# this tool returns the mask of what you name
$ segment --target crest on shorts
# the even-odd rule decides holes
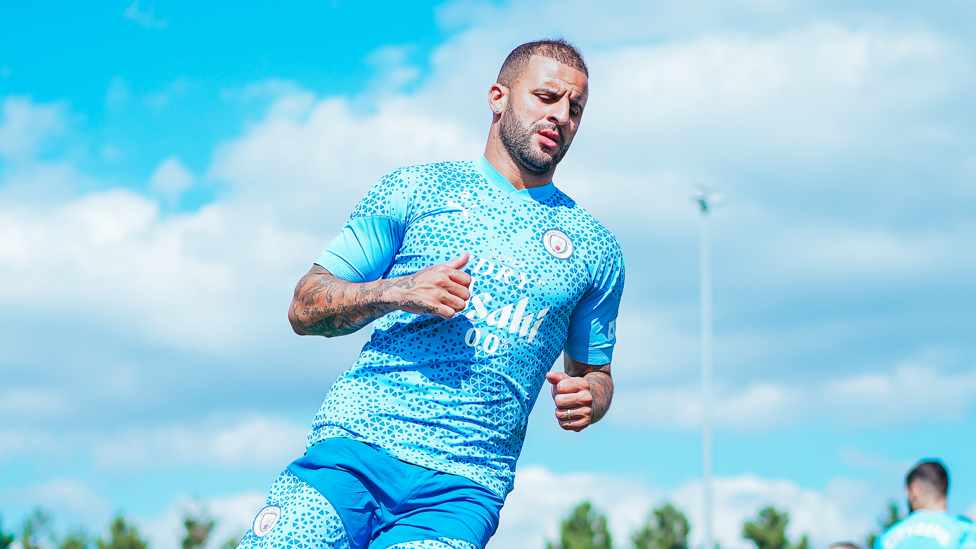
[[[262,537],[268,533],[274,528],[282,513],[281,507],[274,505],[268,505],[261,510],[256,516],[252,525],[252,533],[257,537]]]
[[[549,229],[544,234],[542,238],[543,245],[548,252],[555,257],[561,260],[565,260],[572,256],[574,248],[572,242],[566,234],[557,229]]]

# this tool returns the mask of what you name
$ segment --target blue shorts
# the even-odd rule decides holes
[[[309,448],[305,456],[289,465],[273,486],[266,507],[260,512],[240,545],[242,549],[355,549],[418,548],[482,549],[496,529],[503,500],[486,488],[466,478],[436,471],[403,462],[367,444],[342,438],[332,438],[320,442]]]

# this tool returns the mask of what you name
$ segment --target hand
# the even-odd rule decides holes
[[[563,372],[549,372],[546,377],[551,384],[551,393],[556,406],[555,415],[561,428],[567,430],[578,432],[591,424],[592,408],[593,397],[590,391],[589,381],[582,377],[573,377]]]
[[[455,314],[466,309],[470,295],[471,275],[460,270],[467,262],[470,256],[467,252],[463,252],[459,257],[421,270],[414,274],[394,279],[389,281],[400,290],[393,306],[397,309],[421,315],[440,316],[446,319],[454,318]]]

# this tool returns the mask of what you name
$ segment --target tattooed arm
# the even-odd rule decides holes
[[[591,365],[579,362],[564,354],[564,372],[549,372],[546,377],[552,385],[552,394],[556,407],[555,414],[560,426],[564,429],[578,432],[601,419],[610,408],[614,387],[610,371],[610,364],[600,365]]]
[[[379,317],[395,310],[401,310],[418,314],[452,318],[456,312],[464,310],[469,294],[470,275],[460,270],[466,263],[469,257],[466,251],[458,258],[426,268],[411,275],[362,283],[349,282],[336,277],[323,267],[315,265],[297,284],[288,315],[293,330],[300,335],[319,335],[330,337],[353,333]]]

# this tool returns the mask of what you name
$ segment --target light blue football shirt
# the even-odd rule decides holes
[[[874,549],[976,549],[976,532],[971,521],[967,518],[945,512],[933,512],[920,510],[912,512],[909,516],[892,526],[876,539]]]
[[[580,362],[597,365],[611,362],[618,307],[624,284],[624,264],[618,241],[605,227],[553,185],[518,191],[484,159],[401,168],[381,179],[358,204],[341,233],[315,261],[341,279],[357,282],[404,276],[468,252],[472,255],[464,270],[475,277],[467,309],[450,320],[396,311],[374,321],[373,333],[356,363],[336,380],[313,422],[308,445],[330,437],[345,437],[375,445],[406,462],[469,478],[503,497],[510,491],[530,412],[548,372],[562,351]]]

